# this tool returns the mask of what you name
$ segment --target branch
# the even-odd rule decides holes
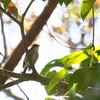
[[[13,81],[3,85],[0,85],[0,90],[3,90],[4,89],[12,86],[25,81],[31,81],[29,80],[33,81],[36,81],[42,83],[44,85],[48,85],[51,80],[51,79],[43,77],[39,75],[37,78],[34,73],[30,74],[24,74],[16,73],[2,69],[0,69],[0,74],[3,75],[10,77],[17,78],[19,79],[14,81]],[[63,93],[66,93],[64,92],[68,91],[68,83],[60,82],[55,86],[62,88],[63,89]],[[100,88],[96,88],[88,87],[87,92],[92,93],[93,93],[94,89],[97,93],[100,93]]]
[[[29,61],[30,65],[31,66],[35,66],[32,64],[32,60],[31,59],[27,48],[25,36],[23,22],[24,24],[24,19],[27,13],[27,12],[34,0],[31,0],[31,1],[27,7],[25,11],[22,15],[22,19],[21,22],[20,27],[22,38],[23,43],[26,54],[27,57]],[[36,67],[30,67],[33,69],[31,70],[35,72],[34,73],[38,74],[35,68]]]
[[[4,46],[4,57],[0,64],[1,65],[3,63],[7,56],[7,51],[6,40],[4,32],[4,27],[3,18],[1,16],[1,29],[3,38]]]
[[[59,42],[52,34],[47,23],[46,24],[47,28],[51,37],[58,43],[63,46],[71,49],[87,49],[85,48],[78,48],[65,45]],[[62,41],[64,41],[63,39]],[[60,37],[60,39],[61,39],[61,38]]]
[[[92,43],[92,47],[95,48],[94,45],[95,33],[95,26],[94,13],[94,5],[92,8],[92,12],[93,24],[93,34]]]
[[[18,84],[16,84],[17,86],[27,99],[28,100],[30,99],[28,97]],[[13,79],[10,77],[10,79],[11,79],[13,83],[15,83]]]
[[[0,5],[0,10],[13,20],[15,22],[19,25],[20,23],[17,19],[12,16],[9,12],[6,12]]]
[[[58,0],[49,0],[48,3],[48,7],[46,4],[46,6],[41,14],[32,26],[28,33],[27,33],[26,37],[27,45],[29,46],[39,33],[42,29],[48,19],[52,13],[58,3]],[[22,41],[21,41],[13,53],[8,61],[5,65],[4,68],[5,69],[12,71],[13,71],[16,65],[17,65],[21,58],[24,52],[24,47],[23,49]],[[0,85],[4,84],[7,79],[7,77],[0,75]]]
[[[23,82],[23,80],[15,80],[14,82],[10,82],[3,85],[0,85],[0,90],[2,90],[12,86],[17,84]]]
[[[44,85],[48,85],[51,80],[51,79],[40,76],[41,75],[35,76],[35,73],[29,74],[25,74],[15,73],[4,69],[0,69],[0,74],[3,75],[10,77],[18,78],[19,79],[13,82],[8,83],[0,86],[0,90],[4,89],[8,87],[10,87],[16,84],[20,83],[24,81],[30,81],[30,80],[39,82],[43,84]],[[59,82],[56,86],[57,86],[67,91],[68,89],[68,84],[63,82]]]

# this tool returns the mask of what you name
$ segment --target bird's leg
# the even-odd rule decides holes
[[[21,71],[22,75],[24,73],[26,73],[27,68],[26,66],[22,72]]]

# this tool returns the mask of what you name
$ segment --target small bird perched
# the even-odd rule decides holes
[[[32,49],[27,50],[29,51],[29,57],[31,57],[32,64],[33,66],[32,66],[33,68],[35,64],[39,56],[38,51],[40,45],[36,44],[32,44],[34,45],[30,48]],[[25,73],[28,67],[29,70],[32,69],[30,65],[26,55],[25,56],[23,64],[23,67],[24,69],[22,73]]]

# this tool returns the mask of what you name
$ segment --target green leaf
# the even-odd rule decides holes
[[[90,86],[93,87],[100,83],[100,63],[92,63],[92,67],[90,68],[91,74],[89,79],[91,79]],[[97,88],[100,88],[100,85],[98,85]]]
[[[84,20],[90,11],[94,4],[96,0],[83,0],[81,7],[81,15],[83,20]]]
[[[3,57],[3,55],[0,51],[0,55],[2,55]]]
[[[70,90],[68,91],[70,92],[68,92],[71,98],[69,98],[73,100],[76,93],[75,94],[76,90],[77,83],[74,83]]]
[[[45,88],[48,95],[53,95],[58,93],[62,91],[63,89],[55,86],[52,90],[48,92],[47,90],[48,86],[46,84]]]
[[[73,0],[59,0],[59,2],[62,6],[63,1],[64,2],[66,6]]]
[[[92,47],[92,43],[90,43],[86,48],[86,49],[90,49]]]
[[[86,77],[86,73],[85,70],[81,69],[79,69],[75,71],[72,75],[69,81],[69,87],[72,87],[74,83],[77,83],[77,91],[81,90],[84,91],[86,89],[87,85],[88,84],[84,82],[87,82],[85,81]]]
[[[11,0],[4,0],[4,9],[6,10]]]
[[[62,80],[69,71],[65,69],[62,69],[62,70],[55,74],[53,78],[51,80],[48,86],[47,87],[47,92],[49,93],[58,82]]]
[[[94,63],[92,62],[91,68],[90,65],[91,62],[89,60],[88,58],[87,60],[83,61],[81,65],[80,64],[81,68],[75,71],[71,76],[69,80],[69,87],[71,88],[75,82],[76,84],[77,82],[77,87],[76,87],[78,92],[79,91],[81,90],[81,93],[83,90],[83,93],[85,89],[86,90],[88,86],[89,86],[93,87],[97,85],[98,82],[99,84],[100,80],[100,63]],[[97,88],[100,88],[100,84],[99,87]]]
[[[82,50],[81,51],[75,52],[70,55],[68,60],[66,62],[66,66],[71,66],[73,64],[80,64],[81,62],[89,57],[87,53],[88,52],[86,52]]]
[[[45,78],[49,72],[51,68],[53,68],[57,66],[58,67],[64,67],[64,64],[67,58],[67,56],[64,57],[60,59],[57,59],[53,60],[46,64],[44,68],[42,69],[41,74],[41,76],[42,74]]]
[[[56,59],[51,61],[47,64],[46,65],[43,69],[42,68],[41,75],[46,76],[51,68],[55,67],[56,66],[63,66],[63,65],[60,61],[60,59]]]
[[[51,78],[57,73],[54,69],[53,71],[49,71],[47,75],[44,77]]]

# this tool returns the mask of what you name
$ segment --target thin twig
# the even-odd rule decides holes
[[[7,51],[6,40],[4,32],[4,27],[3,18],[1,16],[1,29],[3,38],[4,46],[4,57],[0,64],[1,65],[3,63],[7,56]]]
[[[27,7],[25,11],[22,15],[22,19],[24,19],[26,15],[26,14],[28,11],[34,0],[31,0],[31,1]]]
[[[92,13],[93,25],[93,34],[92,43],[92,47],[94,47],[94,43],[95,35],[95,26],[94,13],[94,5],[92,8]]]
[[[21,74],[13,73],[13,72],[2,69],[0,69],[0,73],[1,75],[5,75],[9,77],[19,78],[18,79],[18,80],[13,81],[15,82],[10,82],[3,85],[0,85],[0,90],[3,90],[4,89],[12,86],[22,82],[27,81],[33,80],[41,83],[44,85],[48,85],[50,83],[51,79],[42,77],[40,76],[39,78],[34,76],[34,73],[30,74],[23,74],[25,75]],[[61,88],[67,91],[68,91],[68,86],[69,84],[68,83],[60,82],[56,85],[56,86]],[[95,90],[96,91],[99,93],[100,92],[100,88],[96,88],[88,87],[87,91],[91,91],[91,92]],[[24,76],[26,77],[23,77]]]
[[[34,81],[39,82],[44,85],[48,85],[51,80],[51,79],[43,77],[39,75],[40,76],[36,76],[35,73],[29,74],[25,74],[15,73],[7,70],[1,69],[0,70],[0,74],[3,75],[4,75],[8,77],[18,78],[18,80],[13,81],[15,82],[10,82],[6,84],[2,85],[0,85],[0,90],[7,88],[19,83],[26,81],[30,81],[30,80]],[[68,84],[64,82],[60,82],[55,86],[62,88],[62,89],[66,89],[67,92],[68,88]]]
[[[20,26],[22,38],[23,43],[26,54],[27,57],[29,61],[30,65],[30,66],[34,66],[32,63],[31,58],[29,56],[27,46],[26,39],[25,39],[24,26],[23,25],[25,17],[28,11],[34,0],[32,0],[27,7],[25,11],[22,15],[22,18]],[[35,74],[38,75],[37,71],[36,71],[35,67],[31,67]]]
[[[85,48],[76,48],[68,46],[65,45],[61,43],[54,37],[50,31],[50,30],[47,23],[46,24],[47,28],[50,34],[55,41],[61,45],[68,48],[73,49],[87,49]]]
[[[24,81],[25,80],[18,80],[20,79],[13,81],[15,82],[10,82],[3,85],[0,85],[0,90],[2,90],[15,85]]]
[[[15,18],[8,12],[6,12],[0,5],[0,10],[8,16],[10,17],[8,18],[10,18],[19,25],[20,25],[20,22]]]
[[[29,98],[26,94],[21,88],[18,84],[18,83],[14,85],[17,85],[20,90],[24,95],[27,99],[28,100],[29,100]],[[10,78],[12,81],[12,82],[16,83],[15,82],[10,76]]]
[[[34,23],[31,28],[26,35],[27,45],[30,45],[32,42],[42,29],[48,19],[53,11],[57,5],[58,4],[58,0],[48,0],[48,4],[49,6],[46,5],[43,11],[38,18]],[[16,49],[14,51],[7,63],[5,64],[4,69],[6,69],[12,71],[13,71],[15,67],[18,63],[21,58],[23,53],[24,53],[24,50],[22,46],[22,40],[18,45]],[[0,85],[4,84],[7,79],[8,78],[3,75],[0,75]],[[44,80],[43,82],[45,82]],[[15,58],[17,59],[14,59]]]

